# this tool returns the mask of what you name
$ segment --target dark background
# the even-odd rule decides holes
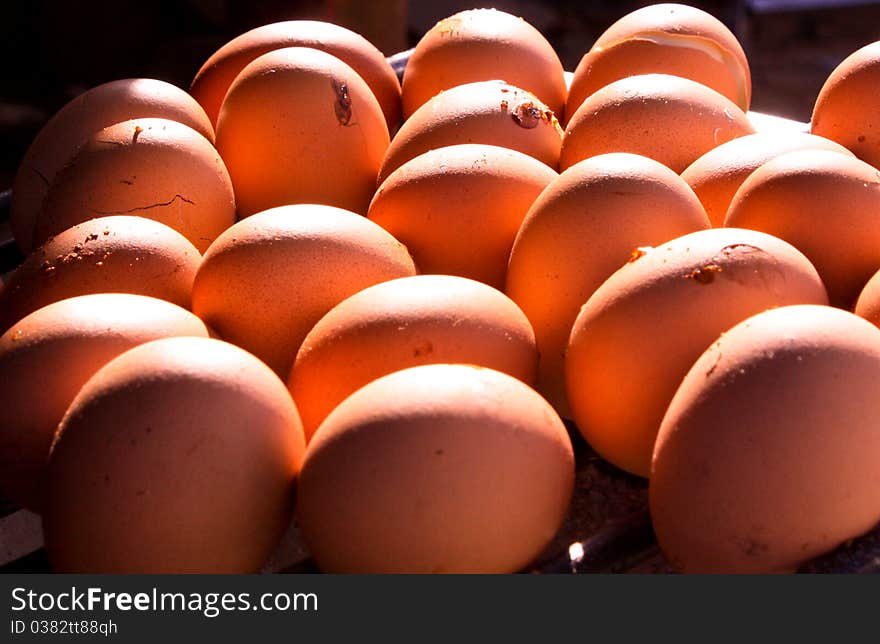
[[[490,5],[524,17],[545,35],[559,54],[566,69],[572,70],[600,33],[625,13],[650,2],[499,0],[380,0],[376,1],[328,0],[88,0],[81,2],[46,0],[0,0],[0,165],[0,191],[10,186],[24,151],[43,122],[72,97],[89,87],[122,77],[155,77],[186,88],[203,61],[226,41],[253,27],[285,19],[323,19],[357,30],[388,55],[411,47],[436,21],[463,9]],[[801,0],[753,0],[749,1],[690,2],[720,18],[739,36],[749,58],[753,77],[753,110],[808,121],[815,97],[828,74],[849,52],[880,38],[880,2]]]

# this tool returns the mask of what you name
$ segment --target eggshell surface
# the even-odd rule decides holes
[[[501,79],[534,94],[556,114],[562,115],[567,93],[562,64],[549,42],[529,23],[510,14],[492,9],[474,9],[461,12],[440,21],[423,36],[414,49],[405,69],[402,86],[403,113],[406,119],[422,105],[443,90],[470,82]]]
[[[876,494],[880,477],[880,329],[846,311],[816,306],[790,306],[768,311],[749,318],[726,333],[699,358],[681,384],[663,420],[654,453],[649,491],[652,522],[660,545],[668,560],[684,572],[715,573],[793,573],[800,565],[873,528],[880,519],[880,502]]]
[[[378,102],[366,82],[350,67],[334,56],[315,49],[295,47],[275,50],[258,57],[247,65],[232,83],[221,107],[217,123],[217,148],[231,175],[240,218],[269,208],[298,203],[317,203],[340,207],[364,214],[375,190],[376,178],[389,142],[388,128]]]
[[[528,320],[515,304],[500,292],[479,282],[455,276],[422,275],[388,281],[365,289],[345,300],[329,311],[310,331],[299,350],[288,381],[288,386],[301,414],[308,439],[328,414],[351,393],[379,377],[405,368],[434,363],[467,363],[491,368],[513,376],[531,385],[534,381],[538,356],[533,332]]]
[[[206,327],[195,315],[177,306],[159,299],[129,294],[114,293],[88,295],[66,299],[39,309],[14,325],[0,337],[0,378],[5,384],[0,390],[0,405],[4,410],[0,423],[0,487],[6,497],[31,510],[39,511],[43,504],[45,467],[54,433],[68,406],[84,383],[102,366],[128,349],[151,340],[174,336],[209,336]]]
[[[575,164],[552,181],[531,206],[516,237],[509,260],[505,291],[525,312],[534,328],[540,354],[538,388],[564,418],[572,416],[565,395],[564,356],[572,325],[580,308],[603,281],[629,260],[639,247],[656,245],[687,233],[709,227],[706,216],[694,194],[677,174],[658,162],[640,156],[621,153],[602,155]]]
[[[406,247],[381,228],[359,215],[333,207],[316,205],[296,205],[271,209],[240,221],[221,235],[206,252],[193,284],[193,311],[225,339],[253,353],[286,379],[300,345],[312,326],[336,304],[366,287],[392,279],[415,275],[416,269]]]
[[[467,144],[445,147],[425,153],[406,163],[388,177],[377,192],[370,206],[368,217],[388,231],[407,246],[422,273],[458,275],[480,281],[503,290],[511,246],[526,212],[540,193],[558,175],[555,171],[533,158],[516,151],[489,145]]]
[[[0,330],[5,330],[18,320],[44,306],[66,298],[95,293],[119,292],[150,296],[163,299],[188,309],[190,305],[192,285],[201,257],[197,249],[181,234],[156,221],[136,216],[122,215],[92,219],[62,232],[31,253],[10,275],[0,292]]]
[[[295,487],[303,456],[304,441],[297,411],[282,382],[257,358],[225,342],[203,338],[171,338],[143,344],[115,358],[94,375],[75,398],[63,421],[51,452],[48,471],[48,500],[43,524],[46,547],[53,569],[58,572],[122,573],[256,573],[289,525],[294,505]]]
[[[626,471],[645,477],[649,476],[652,450],[663,416],[681,381],[695,361],[723,332],[746,318],[770,308],[794,304],[827,304],[827,296],[818,274],[806,258],[788,243],[757,231],[726,228],[698,231],[662,244],[620,269],[601,285],[581,309],[573,325],[565,361],[566,386],[573,417],[582,435],[601,456]]]
[[[426,365],[389,374],[356,391],[329,415],[308,446],[299,489],[298,516],[303,536],[319,567],[326,572],[466,573],[514,572],[528,565],[553,538],[563,519],[572,494],[574,465],[571,443],[560,419],[539,395],[517,379],[493,370],[462,365]]]

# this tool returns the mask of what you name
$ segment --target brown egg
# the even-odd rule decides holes
[[[248,350],[264,361],[282,377],[286,378],[302,341],[317,321],[342,300],[369,286],[392,279],[415,275],[416,269],[406,248],[383,229],[359,215],[329,206],[297,205],[271,209],[240,221],[220,236],[206,252],[193,284],[193,311],[225,339]]]
[[[378,176],[379,183],[404,163],[430,150],[457,144],[473,143],[490,144],[517,150],[542,161],[553,169],[557,167],[563,132],[556,118],[548,108],[531,94],[501,81],[483,81],[459,86],[442,92],[417,109],[393,138]]]
[[[692,80],[663,74],[649,74],[626,78],[609,84],[588,97],[572,116],[565,132],[560,157],[560,170],[564,169],[585,158],[608,152],[630,152],[656,159],[679,173],[699,157],[720,144],[755,131],[743,111],[728,99],[711,89]]]
[[[582,59],[575,70],[565,112],[572,115],[588,96],[614,81],[640,74],[663,73],[687,78],[712,88],[736,104],[744,111],[748,110],[751,96],[751,76],[745,53],[734,34],[720,21],[705,11],[681,4],[664,3],[647,6],[631,12],[610,26],[596,41],[589,52]]]
[[[297,20],[264,25],[246,32],[226,43],[207,60],[196,75],[191,85],[192,94],[204,108],[211,121],[216,124],[221,104],[232,82],[245,66],[261,55],[278,49],[290,47],[306,47],[327,52],[345,63],[356,71],[372,90],[383,112],[389,130],[396,128],[401,118],[400,84],[394,71],[382,53],[361,35],[338,25],[319,21]]]
[[[390,175],[377,192],[369,208],[368,218],[379,224],[407,246],[421,272],[469,277],[499,289],[503,288],[511,246],[522,221],[531,204],[548,184],[559,175],[542,162],[520,152],[495,146],[476,144],[447,146],[424,154],[406,163]]]
[[[557,115],[562,115],[567,93],[562,64],[548,41],[531,25],[522,19],[496,9],[474,9],[461,12],[440,21],[423,36],[414,49],[405,69],[402,87],[403,112],[406,119],[420,106],[443,90],[470,82],[501,79],[534,94]]]
[[[56,174],[67,162],[82,143],[95,132],[126,119],[156,117],[174,120],[189,126],[213,142],[214,133],[210,121],[199,104],[186,92],[166,82],[150,79],[125,79],[102,84],[83,93],[68,103],[45,124],[29,147],[15,177],[10,221],[18,247],[27,254],[37,244],[32,240],[33,231],[44,197]]]
[[[653,447],[663,416],[682,379],[699,356],[722,333],[745,318],[770,308],[792,304],[827,304],[827,297],[817,271],[801,253],[783,241],[755,231],[728,228],[704,230],[686,235],[654,248],[616,272],[588,299],[574,322],[565,360],[566,386],[573,417],[582,435],[601,456],[622,469],[641,476],[649,476]]]
[[[660,545],[670,562],[687,573],[774,573],[795,571],[800,564],[868,531],[880,521],[880,467],[880,330],[853,314],[829,307],[790,306],[755,315],[727,332],[700,357],[681,384],[665,416],[654,451],[649,492],[652,522]]]
[[[530,384],[534,381],[538,357],[533,330],[523,312],[504,294],[482,283],[459,277],[440,275],[423,275],[392,280],[365,289],[343,301],[327,313],[310,331],[299,350],[288,381],[288,386],[300,412],[308,441],[327,415],[350,394],[379,377],[405,368],[434,363],[467,363],[499,370]]]
[[[180,234],[161,223],[140,217],[120,215],[93,219],[73,227],[56,236],[34,251],[9,277],[0,293],[0,331],[4,331],[17,321],[40,308],[63,299],[86,294],[114,292],[130,293],[156,297],[189,309],[193,281],[201,258],[197,249]]]
[[[757,168],[771,159],[791,151],[807,149],[830,150],[853,156],[846,148],[828,139],[805,133],[791,133],[765,134],[757,133],[731,140],[711,150],[692,163],[681,175],[698,196],[713,226],[722,226],[731,201],[736,191],[745,179]]]
[[[0,337],[0,379],[4,384],[0,391],[0,406],[4,411],[0,418],[0,487],[7,498],[31,510],[39,511],[43,505],[45,466],[56,429],[71,401],[85,382],[103,365],[128,349],[151,340],[179,335],[208,337],[208,330],[196,316],[177,306],[159,299],[129,294],[113,293],[80,296],[60,301],[37,310],[15,324]]]
[[[102,573],[250,573],[258,571],[288,527],[294,506],[295,486],[304,454],[304,440],[297,410],[282,382],[261,362],[243,350],[220,341],[203,338],[172,338],[150,342],[125,352],[98,371],[80,390],[60,425],[49,459],[47,504],[43,516],[44,542],[55,572]]]
[[[389,142],[388,129],[378,102],[369,87],[352,68],[330,54],[314,49],[295,47],[276,50],[258,57],[246,66],[231,85],[222,105],[217,123],[217,147],[231,175],[240,216],[244,217],[269,208],[296,203],[318,203],[336,206],[364,214],[375,190],[376,178]]]
[[[724,225],[760,230],[777,236],[791,243],[807,256],[816,267],[826,286],[832,304],[847,308],[851,307],[865,283],[880,267],[880,171],[866,163],[839,153],[819,150],[802,150],[788,153],[770,160],[752,173],[742,184],[733,198]]]
[[[817,98],[812,115],[811,130],[814,134],[821,135],[838,142],[854,152],[856,156],[876,167],[880,167],[880,105],[877,100],[877,88],[880,81],[880,40],[856,51],[839,64],[825,82]]]
[[[856,302],[854,309],[854,313],[866,319],[880,327],[880,271],[878,271],[867,283],[861,292]]]
[[[235,222],[235,200],[229,175],[217,151],[203,136],[188,126],[165,119],[143,118],[114,124],[91,135],[58,173],[48,190],[34,228],[34,243],[42,243],[51,236],[94,217],[131,214],[156,220],[180,232],[201,252],[223,231]]]
[[[606,279],[632,257],[639,247],[657,245],[684,234],[709,227],[706,216],[693,192],[677,174],[660,163],[641,156],[620,153],[602,155],[577,163],[551,182],[530,208],[516,237],[508,266],[506,292],[523,310],[533,325],[540,354],[538,389],[564,417],[572,416],[565,397],[564,356],[571,328],[581,306]]]
[[[329,415],[307,448],[299,489],[298,514],[302,534],[319,567],[326,572],[365,573],[507,573],[521,570],[543,551],[559,528],[573,492],[574,462],[571,444],[562,421],[539,395],[519,380],[494,370],[462,365],[426,365],[389,374],[356,391]]]

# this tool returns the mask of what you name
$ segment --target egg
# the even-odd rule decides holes
[[[91,218],[114,215],[136,215],[156,220],[180,232],[201,252],[223,231],[235,222],[235,200],[229,175],[219,155],[209,141],[190,127],[167,119],[144,118],[125,121],[105,128],[91,135],[58,173],[48,190],[34,227],[33,237],[34,243],[42,243],[50,237]]]
[[[70,403],[81,387],[100,367],[128,349],[151,340],[179,335],[208,337],[208,330],[196,316],[180,307],[158,299],[137,295],[113,293],[88,295],[66,299],[43,307],[16,323],[0,337],[0,376],[5,384],[0,390],[0,406],[5,410],[0,419],[0,487],[7,498],[31,510],[39,511],[43,503],[45,468],[50,446],[57,427]]]
[[[880,167],[880,105],[877,100],[877,87],[880,80],[880,40],[857,50],[840,63],[831,73],[821,88],[814,107],[811,120],[811,131],[815,134],[834,140],[851,150],[858,157],[876,167]]]
[[[650,472],[652,450],[662,419],[681,381],[695,361],[724,331],[750,316],[770,308],[794,304],[827,304],[827,297],[818,273],[808,260],[789,243],[756,231],[726,228],[705,230],[679,237],[653,249],[618,270],[601,285],[581,309],[573,325],[565,359],[566,388],[574,420],[582,435],[602,457],[624,470],[647,478]]]
[[[826,138],[804,133],[790,133],[766,134],[756,133],[731,140],[711,150],[696,160],[682,172],[681,176],[698,196],[713,226],[722,226],[733,195],[745,179],[762,164],[784,153],[805,149],[829,150],[852,156],[846,148]]]
[[[534,327],[540,358],[538,389],[564,417],[572,416],[565,396],[564,355],[572,325],[580,308],[603,281],[629,260],[639,247],[657,245],[684,234],[709,227],[709,223],[696,196],[677,174],[659,162],[638,155],[614,153],[594,157],[575,164],[556,177],[532,204],[516,236],[509,259],[505,291],[523,310]]]
[[[205,62],[192,81],[190,91],[203,108],[212,122],[216,124],[221,104],[232,82],[245,66],[259,56],[274,50],[289,47],[306,47],[327,52],[339,59],[356,71],[371,89],[381,107],[389,130],[396,128],[401,116],[400,84],[393,69],[381,52],[362,36],[346,28],[326,22],[303,20],[295,20],[267,24],[248,31],[226,43]]]
[[[562,64],[552,47],[537,29],[522,19],[496,9],[473,9],[457,13],[439,22],[421,38],[414,49],[405,69],[402,85],[403,117],[408,118],[422,105],[441,91],[470,82],[501,79],[534,94],[556,114],[562,115],[567,93]]]
[[[560,169],[564,170],[580,160],[607,152],[628,152],[644,155],[659,161],[679,173],[699,157],[720,144],[755,131],[744,112],[731,101],[713,90],[692,80],[664,74],[649,74],[629,77],[610,83],[587,98],[572,116],[566,128],[560,155]]]
[[[29,252],[39,243],[33,242],[33,230],[46,193],[56,174],[67,162],[80,145],[92,134],[106,127],[127,119],[158,117],[177,121],[192,128],[213,143],[214,132],[210,121],[199,104],[183,90],[164,81],[138,78],[112,81],[86,91],[68,103],[45,124],[29,147],[15,176],[10,214],[10,222],[16,242],[24,254]]]
[[[880,327],[880,271],[878,271],[867,283],[861,292],[854,307],[854,313],[866,319]]]
[[[17,321],[44,306],[71,297],[96,293],[118,292],[157,297],[186,308],[190,307],[192,285],[201,257],[197,249],[183,236],[167,226],[153,220],[131,215],[119,215],[93,219],[72,227],[51,239],[32,253],[11,273],[0,291],[0,333]]]
[[[725,96],[744,111],[749,109],[751,94],[751,77],[747,58],[736,37],[720,20],[702,10],[682,4],[662,3],[641,8],[629,13],[610,26],[595,42],[576,68],[567,100],[566,113],[573,114],[586,98],[610,83],[634,75],[660,73],[684,77],[705,85]]]
[[[327,415],[350,394],[377,378],[405,368],[434,363],[469,363],[495,369],[530,384],[534,382],[538,356],[533,332],[528,320],[519,308],[502,293],[484,284],[460,277],[440,275],[422,275],[397,279],[366,288],[335,306],[312,328],[301,345],[288,380],[288,386],[300,412],[308,441]]]
[[[206,252],[193,282],[192,310],[224,339],[245,348],[265,362],[280,376],[286,379],[299,347],[306,335],[322,316],[344,299],[369,286],[392,279],[415,275],[416,269],[406,247],[377,225],[358,215],[334,207],[317,205],[293,205],[267,210],[239,222],[222,234]]]
[[[217,148],[232,178],[240,218],[269,208],[298,203],[317,203],[340,207],[364,214],[375,190],[376,178],[389,142],[388,128],[378,102],[366,82],[350,67],[334,56],[315,49],[296,47],[274,50],[248,63],[232,83],[221,106],[217,122]]]
[[[880,480],[880,329],[850,313],[825,306],[785,306],[753,316],[727,332],[697,360],[679,387],[664,418],[654,451],[649,489],[651,518],[661,549],[678,570],[697,573],[792,573],[802,564],[866,532],[880,522],[880,500],[876,494]]]
[[[476,143],[495,145],[520,151],[541,161],[555,170],[558,162],[563,132],[554,114],[532,94],[501,81],[483,81],[461,85],[442,92],[417,109],[403,125],[391,142],[378,176],[379,183],[404,163],[430,150],[455,144]]]
[[[880,171],[861,160],[834,152],[818,150],[804,150],[787,153],[769,161],[753,172],[742,184],[733,197],[724,225],[759,230],[775,235],[791,243],[807,256],[816,267],[826,286],[832,304],[849,308],[867,281],[880,267]]]
[[[371,382],[344,400],[326,419],[307,448],[298,495],[298,519],[305,542],[322,571],[340,573],[507,573],[521,570],[542,552],[559,528],[571,498],[574,478],[573,450],[564,426],[547,402],[520,380],[493,370],[471,366],[437,364],[404,369]]]
[[[205,338],[168,338],[146,343],[125,352],[102,367],[80,390],[61,423],[49,456],[47,505],[43,515],[43,531],[49,560],[56,573],[250,573],[258,571],[288,528],[294,507],[295,488],[304,453],[304,439],[297,411],[284,385],[264,364],[243,350],[223,342]]]
[[[388,231],[407,246],[422,273],[456,275],[477,280],[503,290],[511,247],[521,223],[533,201],[558,173],[539,161],[520,152],[495,146],[476,144],[466,144],[446,147],[425,153],[407,162],[391,174],[380,187],[370,205],[367,217]]]

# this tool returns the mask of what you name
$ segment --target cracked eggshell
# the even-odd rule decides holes
[[[534,94],[558,116],[562,115],[567,94],[563,66],[552,47],[539,31],[521,18],[493,9],[474,9],[461,12],[440,21],[425,34],[415,47],[404,71],[402,93],[404,118],[409,118],[422,105],[442,91],[460,85],[477,81],[501,79]]]
[[[4,331],[17,321],[43,306],[71,297],[96,293],[119,292],[150,296],[163,299],[188,309],[190,304],[192,285],[201,257],[197,249],[182,235],[169,227],[153,220],[134,216],[113,216],[93,219],[73,227],[52,238],[33,252],[10,275],[0,291],[0,330]]]
[[[821,89],[814,106],[811,122],[811,131],[815,134],[827,137],[847,147],[859,158],[880,169],[880,107],[877,100],[877,88],[880,81],[880,40],[859,49],[843,60],[829,76]]]
[[[121,353],[140,344],[163,337],[180,336],[208,337],[208,330],[196,316],[180,307],[159,299],[123,293],[106,293],[74,297],[51,304],[32,313],[15,324],[0,337],[0,379],[4,384],[0,391],[0,407],[5,411],[0,417],[0,487],[7,498],[31,510],[40,511],[43,505],[45,466],[56,429],[70,403],[83,384],[102,366]]]
[[[680,571],[698,573],[793,573],[801,564],[867,532],[880,521],[880,379],[880,329],[850,313],[827,306],[788,306],[757,314],[732,328],[702,354],[682,381],[663,420],[655,446],[649,490],[651,518],[660,546],[669,561]]]
[[[156,220],[180,232],[201,252],[223,231],[235,222],[235,199],[229,175],[218,153],[206,139],[190,127],[167,119],[143,118],[117,123],[91,135],[56,176],[48,191],[34,230],[34,241],[41,243],[53,235],[90,218],[114,215],[135,215]]]
[[[772,159],[753,172],[742,184],[734,195],[724,225],[759,230],[783,238],[804,253],[816,267],[824,282],[832,305],[850,308],[866,283],[880,267],[880,170],[854,157],[823,150],[799,150]]]
[[[329,311],[310,331],[299,350],[288,381],[288,386],[301,414],[308,440],[328,414],[351,393],[379,377],[405,368],[434,363],[467,363],[493,368],[533,385],[538,357],[533,330],[522,311],[500,291],[473,280],[448,275],[422,275],[392,280],[367,288],[348,298]]]
[[[128,350],[105,365],[82,387],[62,420],[49,457],[47,502],[43,515],[43,530],[48,558],[56,572],[103,573],[254,573],[260,569],[290,524],[305,445],[297,410],[282,381],[254,356],[225,342],[206,338],[180,337],[156,340]]]
[[[221,105],[231,83],[244,67],[259,56],[274,50],[291,47],[306,47],[327,52],[353,68],[371,88],[383,112],[389,130],[396,128],[401,118],[401,88],[395,72],[383,54],[361,35],[338,25],[319,21],[298,20],[280,22],[261,26],[244,33],[225,44],[204,63],[192,82],[190,91],[203,108],[212,122],[216,124]]]
[[[585,439],[602,456],[625,471],[648,477],[653,447],[663,416],[683,377],[704,350],[725,331],[750,316],[770,308],[794,304],[827,304],[827,297],[818,273],[806,258],[790,244],[769,235],[749,230],[726,228],[697,231],[648,250],[614,273],[586,302],[573,325],[565,361],[566,387],[575,422]]]
[[[771,159],[789,152],[804,149],[823,149],[853,156],[851,152],[841,145],[823,137],[805,133],[757,133],[738,138],[718,146],[696,160],[682,172],[681,177],[688,183],[702,203],[713,226],[718,227],[722,226],[731,201],[738,188],[753,171]]]
[[[745,112],[749,109],[751,94],[751,76],[745,53],[734,34],[719,20],[710,14],[697,8],[679,4],[663,3],[641,8],[626,15],[610,26],[596,41],[589,52],[582,59],[575,70],[565,112],[572,115],[588,96],[614,81],[639,74],[662,73],[687,78],[712,88],[736,104]]]
[[[520,152],[496,146],[477,144],[463,144],[432,150],[409,161],[393,172],[380,187],[370,205],[368,218],[387,230],[407,246],[422,273],[459,275],[480,281],[503,290],[511,247],[522,221],[531,205],[545,187],[558,175],[554,170],[537,160]]]
[[[495,145],[517,150],[540,160],[553,169],[557,167],[563,132],[553,112],[532,94],[502,81],[493,80],[464,84],[442,92],[417,109],[403,125],[392,140],[378,177],[379,183],[404,163],[430,150],[456,144],[474,143]]]
[[[685,234],[710,227],[697,197],[675,172],[658,162],[638,155],[616,153],[597,156],[575,164],[552,181],[531,206],[516,237],[510,256],[505,292],[522,308],[534,327],[540,354],[538,389],[564,417],[572,416],[565,395],[564,356],[572,325],[582,305],[607,278],[625,263],[639,247],[657,245]]]
[[[603,153],[628,152],[650,157],[663,163],[678,173],[711,149],[728,141],[755,132],[745,113],[735,104],[717,92],[692,80],[664,74],[647,74],[625,78],[609,84],[588,97],[571,117],[566,129],[560,155],[560,169],[564,170],[580,160]]]
[[[375,190],[378,172],[390,141],[388,128],[378,102],[366,82],[350,67],[334,56],[315,49],[296,47],[276,50],[258,57],[246,66],[232,83],[221,107],[217,125],[217,147],[232,177],[240,218],[271,208],[291,204],[314,203],[336,206],[364,215]]]
[[[494,370],[470,366],[438,364],[404,369],[371,382],[344,400],[326,419],[307,448],[298,497],[298,517],[303,536],[319,567],[326,572],[376,573],[511,573],[521,570],[541,554],[561,526],[572,495],[574,479],[573,449],[564,425],[549,404],[523,382]]]
[[[195,278],[192,295],[193,311],[223,338],[248,350],[264,361],[282,378],[287,378],[301,343],[311,329],[329,310],[348,297],[369,286],[392,279],[416,275],[416,269],[406,247],[379,226],[359,215],[335,207],[316,205],[291,205],[268,210],[240,221],[220,236],[206,252]]]
[[[185,91],[164,81],[149,79],[123,79],[102,84],[85,92],[69,102],[45,124],[29,147],[14,180],[10,221],[17,244],[25,254],[41,243],[33,240],[33,231],[45,196],[56,175],[85,141],[94,133],[110,125],[132,118],[164,118],[179,122],[192,128],[213,143],[214,133],[211,123],[201,106]]]

